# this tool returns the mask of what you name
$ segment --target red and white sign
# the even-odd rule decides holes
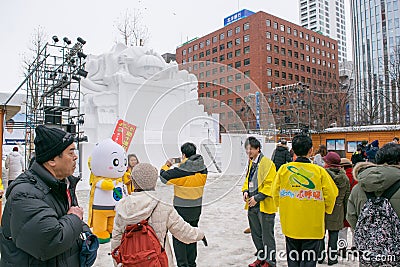
[[[136,130],[136,126],[129,123],[123,120],[118,120],[114,132],[112,136],[112,140],[119,144],[126,150],[127,152],[133,137]]]

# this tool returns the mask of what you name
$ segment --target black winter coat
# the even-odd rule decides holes
[[[273,154],[272,161],[274,162],[277,172],[281,165],[282,165],[292,161],[290,154],[290,153],[287,146],[279,145],[278,145]]]
[[[30,170],[22,174],[11,184],[6,193],[7,199],[2,219],[1,250],[1,267],[42,266],[50,267],[70,266],[79,267],[79,255],[82,242],[80,238],[80,233],[90,229],[75,215],[66,213],[69,209],[66,192],[67,186],[65,182],[57,180],[42,166],[34,162]],[[73,205],[77,205],[75,190],[78,178],[68,177],[70,184],[70,191]]]

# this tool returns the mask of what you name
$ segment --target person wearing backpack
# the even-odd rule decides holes
[[[353,173],[358,182],[351,192],[348,203],[347,216],[347,220],[355,232],[355,242],[357,249],[362,250],[366,247],[374,252],[386,250],[390,254],[396,254],[396,263],[386,262],[372,262],[370,266],[382,266],[382,264],[394,264],[389,266],[400,266],[400,252],[398,248],[400,245],[400,190],[396,188],[400,185],[400,144],[389,143],[383,146],[376,154],[376,160],[378,165],[371,163],[360,163],[355,166]],[[373,199],[367,201],[368,198],[387,196],[392,195],[387,203],[385,200],[381,201],[374,200],[377,205],[372,205]],[[385,217],[372,215],[377,211],[382,211]],[[368,264],[361,255],[360,259],[363,266]],[[368,219],[373,219],[377,223],[370,224]],[[385,234],[386,238],[379,237],[380,234]],[[370,260],[378,260],[375,257]],[[397,243],[397,248],[393,248]]]
[[[116,212],[111,242],[111,247],[113,258],[115,253],[116,251],[123,252],[130,247],[129,243],[138,244],[142,247],[146,246],[151,247],[155,236],[159,241],[154,247],[151,255],[156,255],[146,262],[139,263],[138,265],[130,265],[125,262],[123,266],[138,266],[142,267],[151,266],[170,267],[175,266],[172,252],[167,234],[168,230],[177,239],[182,242],[187,244],[196,242],[202,240],[206,244],[205,235],[199,228],[193,227],[182,219],[173,207],[159,201],[155,190],[158,177],[158,172],[156,168],[150,164],[146,163],[139,163],[133,168],[132,172],[134,192],[118,202],[116,208]],[[127,236],[123,242],[124,232],[139,223],[145,225],[145,219],[152,230],[149,230],[147,235],[140,237],[140,240],[133,240],[137,237],[135,233],[129,242]],[[130,256],[140,258],[148,258],[146,251],[140,251],[140,249],[133,249],[126,255],[116,255],[122,258]],[[154,261],[165,262],[158,265],[150,265]],[[165,264],[166,260],[168,265]]]
[[[281,165],[285,164],[292,161],[289,150],[287,145],[287,141],[284,139],[282,139],[278,144],[275,149],[271,158],[271,159],[275,165],[276,169],[276,171],[278,171]]]

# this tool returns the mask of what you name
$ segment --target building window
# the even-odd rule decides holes
[[[208,97],[210,97],[210,92],[206,92],[206,97],[210,98]]]
[[[279,59],[277,58],[274,59],[274,64],[277,65],[279,65]]]
[[[213,97],[217,97],[218,93],[217,89],[216,91],[215,89],[213,92]]]
[[[200,52],[199,54],[199,58],[203,58],[204,56],[204,52]]]
[[[266,47],[267,51],[271,51],[271,44],[267,44]]]
[[[236,98],[236,105],[240,105],[241,103],[241,98]]]
[[[233,45],[232,41],[228,41],[230,42],[227,42],[227,48],[231,48]]]
[[[186,50],[185,48],[182,52],[182,55],[186,55]]]
[[[229,75],[228,77],[227,75],[227,82],[232,82],[233,80],[233,75]]]
[[[278,35],[276,34],[274,34],[274,41],[278,41]]]
[[[285,37],[283,36],[281,36],[281,43],[283,43],[284,45],[285,41]]]
[[[220,73],[224,73],[225,71],[225,66],[220,66],[220,71],[219,69]]]
[[[266,21],[266,26],[269,27],[271,26],[271,22],[268,18]]]
[[[248,54],[250,51],[250,46],[246,46],[245,48],[244,46],[244,54]]]
[[[233,104],[233,100],[231,99],[230,98],[227,102],[228,106],[232,106]],[[228,117],[230,117],[229,114],[228,112]],[[233,114],[232,113],[232,115],[233,115]]]
[[[223,54],[221,55],[220,56],[220,60],[219,58],[220,62],[225,60],[225,55]]]
[[[250,27],[250,26],[249,22],[245,23],[243,26],[243,30],[245,31],[249,29]]]
[[[193,61],[197,61],[198,59],[198,55],[197,54],[193,56]]]
[[[221,33],[220,36],[220,40],[223,40],[225,36],[224,33]]]
[[[193,50],[196,51],[198,50],[198,45],[196,45],[198,44],[194,45]]]
[[[281,24],[280,27],[280,29],[283,33],[285,30],[285,26]]]
[[[227,35],[228,37],[232,36],[232,29],[231,29],[227,31]]]
[[[282,75],[282,79],[286,79],[286,74],[287,73],[283,72],[280,74]]]
[[[275,53],[279,53],[279,47],[275,45],[274,47],[274,51]]]
[[[206,56],[208,56],[212,53],[211,52],[208,48],[208,50],[206,50]]]
[[[250,58],[246,58],[248,59],[244,59],[244,66],[246,66],[250,65]]]
[[[220,94],[221,96],[225,95],[225,89],[220,89]]]
[[[267,82],[267,87],[268,89],[272,89],[272,82],[268,81],[270,82]]]
[[[266,37],[267,39],[271,39],[271,32],[266,31],[268,32],[266,32]]]
[[[291,80],[293,80],[293,74],[289,73],[288,75],[288,79]]]
[[[200,49],[204,48],[204,42],[201,42],[200,45]]]
[[[189,47],[188,49],[188,53],[191,53],[192,51],[192,47]]]
[[[244,78],[250,78],[250,70],[246,70],[248,71],[244,71]]]
[[[269,56],[267,58],[267,63],[270,64],[272,63],[272,58],[273,57]]]
[[[241,49],[237,49],[236,51],[235,49],[235,55],[236,57],[241,55]]]
[[[220,51],[224,50],[225,48],[225,44],[221,44],[219,47]]]
[[[274,29],[278,29],[278,23],[276,22],[274,22]]]
[[[241,41],[241,39],[240,38],[236,38],[235,41],[235,45],[240,45]]]
[[[289,27],[287,27],[287,33],[290,34],[291,34],[291,28]]]
[[[238,25],[235,29],[235,33],[237,34],[240,33],[240,28]]]
[[[246,83],[245,85],[244,83],[244,90],[247,91],[245,90],[250,90],[250,83]]]
[[[288,64],[288,68],[292,68],[293,66],[291,61],[289,61]]]
[[[212,50],[212,52],[213,54],[218,52],[218,48],[217,47],[213,47]]]
[[[241,80],[241,73],[236,73],[235,76],[235,80]]]
[[[286,55],[286,51],[285,48],[281,48],[281,53],[282,55]]]
[[[235,68],[240,68],[241,66],[241,61],[237,61],[236,63],[235,61]]]
[[[225,84],[225,77],[221,77],[220,80],[220,84]]]
[[[212,39],[212,42],[215,43],[218,41],[217,35],[216,37],[215,35]]]
[[[272,76],[272,70],[268,68],[267,71],[267,76]]]
[[[215,57],[212,59],[212,63],[213,61],[214,63],[218,61],[217,57]]]
[[[293,31],[293,35],[296,36],[297,36],[297,30],[295,28]]]
[[[292,40],[288,38],[287,41],[287,43],[290,47],[292,44]]]
[[[292,50],[288,50],[288,56],[291,57],[292,57]]]
[[[232,52],[228,52],[227,55],[227,59],[231,59],[233,57],[233,53]]]
[[[220,120],[224,120],[225,118],[225,113],[221,113],[219,114],[220,116]],[[221,101],[221,106],[223,104]]]
[[[241,85],[237,85],[236,87],[235,85],[235,90],[237,93],[241,92]]]
[[[250,36],[249,35],[245,35],[244,38],[244,42],[249,42]]]
[[[283,67],[286,67],[286,60],[281,60],[281,63]]]
[[[279,78],[279,71],[277,70],[274,71],[274,76],[278,78]]]

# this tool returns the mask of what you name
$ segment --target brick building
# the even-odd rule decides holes
[[[340,120],[345,113],[341,106],[344,101],[340,93],[337,51],[337,41],[261,11],[247,17],[243,17],[203,37],[194,39],[178,47],[176,51],[176,58],[181,67],[196,75],[199,81],[199,97],[208,113],[219,113],[221,123],[225,125],[225,130],[234,131],[239,129],[234,118],[238,118],[247,130],[271,127],[271,116],[273,117],[277,128],[282,130],[303,128],[320,129]],[[261,94],[262,98],[255,97],[258,90]]]

